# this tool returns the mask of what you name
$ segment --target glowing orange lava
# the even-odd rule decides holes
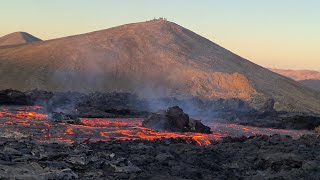
[[[66,133],[71,135],[74,134],[73,129],[70,127],[69,126],[66,130]]]
[[[187,140],[191,140],[195,142],[199,145],[209,145],[213,141],[226,136],[248,136],[258,134],[264,134],[268,135],[275,134],[286,134],[294,137],[298,137],[303,134],[312,133],[309,131],[285,130],[278,129],[251,127],[249,126],[243,126],[235,124],[224,124],[212,122],[203,122],[207,125],[210,126],[213,132],[212,134],[188,133],[164,132],[158,132],[141,126],[143,119],[135,118],[110,118],[106,119],[98,118],[81,118],[82,125],[62,123],[50,123],[47,119],[47,115],[41,112],[42,108],[38,106],[29,106],[17,107],[0,107],[0,128],[7,133],[14,133],[20,135],[30,136],[40,142],[46,143],[55,142],[71,143],[76,142],[121,140],[136,140],[140,139],[149,140],[154,140],[168,138],[181,138]]]

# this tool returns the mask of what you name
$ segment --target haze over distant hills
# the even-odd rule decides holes
[[[43,41],[42,40],[36,37],[32,36],[32,35],[25,32],[16,32],[0,37],[0,46],[17,45],[22,44],[31,43],[39,41]]]
[[[276,69],[272,69],[272,71],[277,73],[288,77],[300,82],[305,85],[316,90],[320,91],[320,73],[319,71],[303,70],[288,70]]]
[[[297,81],[308,80],[320,80],[320,72],[316,71],[308,70],[290,70],[276,69],[272,69],[272,71],[283,75],[291,78]]]
[[[182,98],[195,96],[203,99],[238,98],[247,101],[257,108],[261,107],[270,98],[275,99],[275,110],[320,112],[320,94],[291,79],[272,72],[245,59],[194,33],[174,23],[162,20],[145,22],[129,24],[95,32],[13,47],[0,48],[0,89],[11,88],[22,90],[29,90],[35,88],[52,91],[75,91],[88,92],[97,91],[108,92],[112,91],[133,92],[143,97],[156,97],[171,96]]]

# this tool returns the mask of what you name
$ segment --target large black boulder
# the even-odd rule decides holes
[[[160,131],[184,132],[190,132],[207,133],[207,134],[211,133],[211,131],[210,127],[208,127],[202,124],[200,120],[196,120],[189,118],[189,115],[183,112],[183,111],[180,107],[176,106],[172,107],[170,107],[166,110],[162,110],[156,113],[153,113],[147,118],[143,121],[142,126],[145,127],[155,130]]]

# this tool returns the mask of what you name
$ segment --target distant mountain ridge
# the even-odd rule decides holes
[[[13,47],[0,48],[0,89],[12,88],[20,90],[28,90],[36,88],[51,91],[72,91],[89,92],[96,91],[107,92],[114,91],[135,93],[142,97],[164,97],[168,96],[180,98],[197,97],[204,99],[224,99],[237,98],[250,102],[253,107],[259,109],[270,99],[275,99],[274,109],[278,110],[312,112],[320,113],[320,94],[288,78],[272,72],[245,59],[200,36],[193,32],[174,23],[162,20],[128,24],[95,32]]]
[[[307,70],[293,70],[275,69],[271,69],[272,71],[283,75],[291,78],[298,81],[305,80],[320,80],[320,73],[319,71]]]
[[[42,41],[42,40],[28,33],[24,32],[16,32],[0,37],[0,46],[6,46],[15,45],[31,43],[35,42]]]
[[[277,73],[288,77],[300,82],[305,85],[316,90],[320,91],[320,73],[319,71],[305,70],[288,70],[276,69],[272,69],[272,71]]]

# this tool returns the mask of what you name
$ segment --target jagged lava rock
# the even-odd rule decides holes
[[[180,107],[176,106],[172,107],[170,107],[166,110],[162,110],[157,113],[152,113],[148,118],[143,121],[142,126],[145,127],[160,131],[184,132],[192,132],[207,133],[207,134],[211,133],[211,129],[208,127],[202,124],[200,120],[196,120],[189,118],[189,115],[183,112],[183,111]]]
[[[80,119],[79,119],[75,117],[73,117],[69,115],[67,115],[61,112],[52,112],[48,114],[48,120],[52,122],[63,123],[61,122],[72,124],[79,124],[81,123]]]

